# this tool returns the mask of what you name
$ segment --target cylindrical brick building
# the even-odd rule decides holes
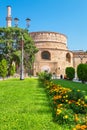
[[[33,71],[35,77],[39,72],[43,71],[47,71],[52,73],[56,75],[56,76],[60,76],[60,75],[64,76],[65,74],[65,68],[71,66],[73,66],[73,56],[72,52],[68,50],[67,45],[67,37],[63,34],[52,32],[34,32],[30,33],[30,34],[34,41],[36,46],[39,50],[37,54],[36,53],[36,57],[35,59]]]

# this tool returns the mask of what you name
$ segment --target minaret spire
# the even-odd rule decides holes
[[[11,15],[11,6],[7,6],[7,15],[6,19],[7,23],[7,27],[11,27],[12,18]]]

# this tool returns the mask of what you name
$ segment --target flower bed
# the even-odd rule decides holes
[[[84,93],[83,93],[79,90],[72,89],[74,90],[72,90],[68,88],[65,88],[59,85],[54,84],[52,81],[44,81],[45,85],[49,98],[50,96],[52,106],[53,108],[53,115],[54,121],[55,121],[62,125],[67,124],[69,124],[69,126],[75,126],[75,127],[71,129],[75,130],[87,130],[87,100],[85,98]]]

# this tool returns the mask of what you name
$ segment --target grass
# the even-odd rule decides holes
[[[69,127],[67,126],[61,126],[54,122],[53,123],[53,119],[50,105],[45,91],[42,85],[40,84],[39,83],[37,79],[36,79],[31,78],[20,81],[19,79],[9,79],[4,81],[0,81],[0,130],[70,130],[68,129]],[[62,80],[54,80],[55,83],[63,85],[65,87],[67,87],[79,89],[86,92],[86,96],[87,94],[87,84],[76,83],[74,82]]]
[[[39,84],[37,79],[35,79],[29,78],[31,79],[26,79],[21,81],[18,79],[11,79],[3,81],[0,81],[0,130],[68,130],[68,128],[64,129],[66,128],[61,127],[57,124],[53,122],[53,120],[50,106],[48,100],[48,99],[45,92],[43,87]]]
[[[58,80],[53,80],[54,83],[59,84],[66,88],[69,88],[79,90],[84,91],[86,96],[87,96],[87,84],[83,84],[78,82],[73,82],[68,80],[64,80],[56,79]]]

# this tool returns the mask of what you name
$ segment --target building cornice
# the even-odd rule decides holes
[[[67,38],[68,37],[64,34],[58,32],[46,31],[37,31],[35,32],[30,32],[30,34],[36,34],[43,33],[41,34],[45,33],[52,34],[57,34],[62,35]]]
[[[45,50],[47,51],[54,50],[63,51],[69,52],[73,53],[71,51],[63,49],[53,48],[40,48],[38,49],[42,50],[46,51]]]

